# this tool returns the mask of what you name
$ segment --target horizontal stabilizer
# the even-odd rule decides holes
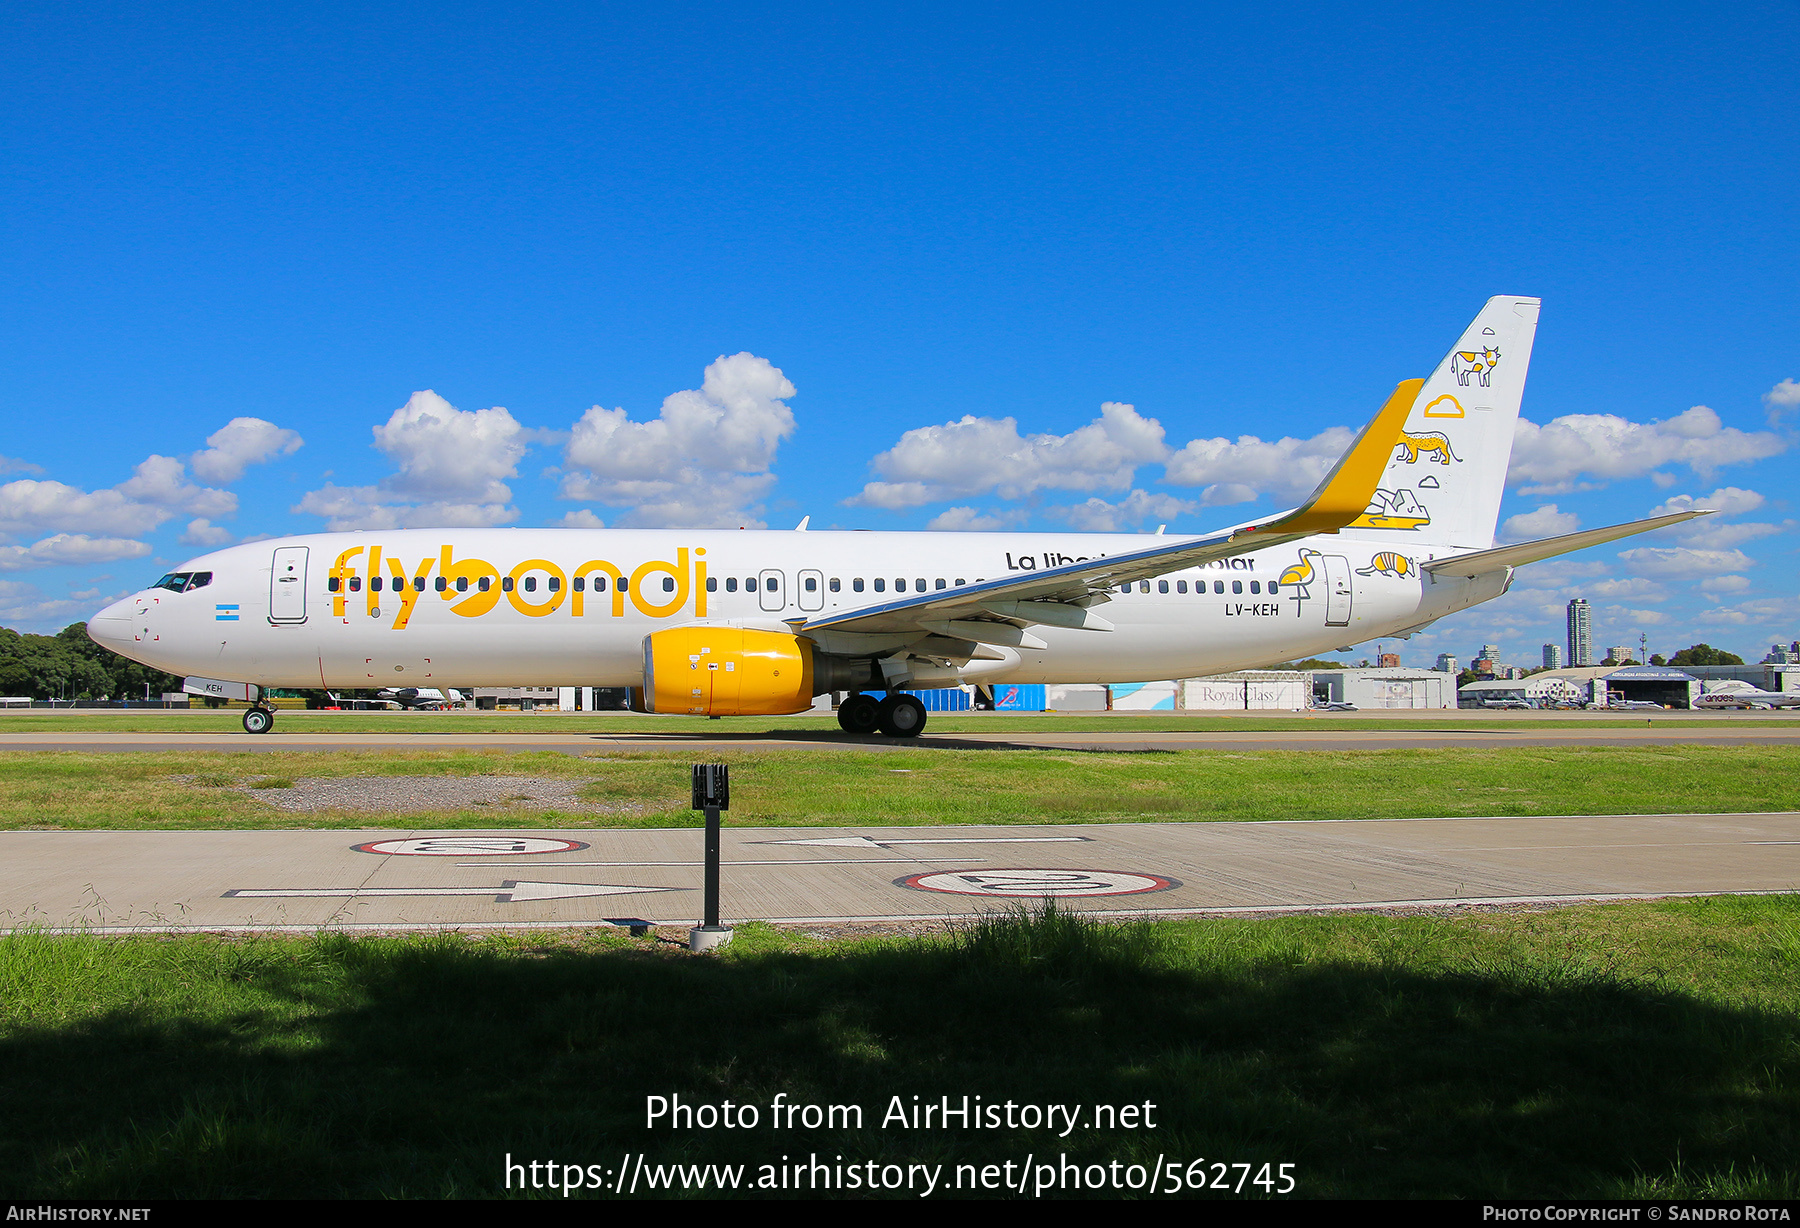
[[[1689,511],[1607,527],[1430,561],[1422,564],[1423,570],[1438,574],[1468,577],[1532,563],[1588,547],[1639,534],[1714,513],[1709,509]]]

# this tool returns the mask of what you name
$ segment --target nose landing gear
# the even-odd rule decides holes
[[[254,706],[244,713],[242,721],[245,732],[253,734],[263,734],[271,731],[274,721],[274,714],[269,708]]]

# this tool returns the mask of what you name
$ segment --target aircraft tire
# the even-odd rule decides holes
[[[901,694],[889,696],[879,704],[879,728],[884,735],[898,738],[915,737],[922,733],[926,723],[927,715],[924,705],[914,696]]]
[[[858,734],[874,733],[879,726],[880,714],[878,701],[867,695],[858,693],[847,697],[839,707],[838,718],[840,725],[847,733]]]
[[[256,734],[263,734],[271,731],[274,721],[273,712],[267,709],[254,707],[244,713],[243,726],[247,733]]]

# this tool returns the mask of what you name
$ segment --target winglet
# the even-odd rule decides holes
[[[1422,379],[1403,380],[1306,502],[1285,517],[1244,531],[1303,535],[1334,533],[1364,513],[1368,508],[1416,400],[1426,381]]]

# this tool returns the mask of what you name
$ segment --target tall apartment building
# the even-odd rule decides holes
[[[1576,667],[1592,666],[1596,663],[1593,654],[1593,635],[1591,607],[1586,599],[1576,597],[1567,604],[1567,636],[1569,664]]]
[[[1450,674],[1458,674],[1460,670],[1459,658],[1450,653],[1440,653],[1436,660],[1435,671]]]
[[[1615,646],[1607,648],[1607,656],[1620,665],[1635,661],[1635,649],[1629,646]]]
[[[1545,669],[1553,670],[1563,668],[1564,655],[1562,646],[1555,644],[1544,644],[1542,648],[1542,664]]]

